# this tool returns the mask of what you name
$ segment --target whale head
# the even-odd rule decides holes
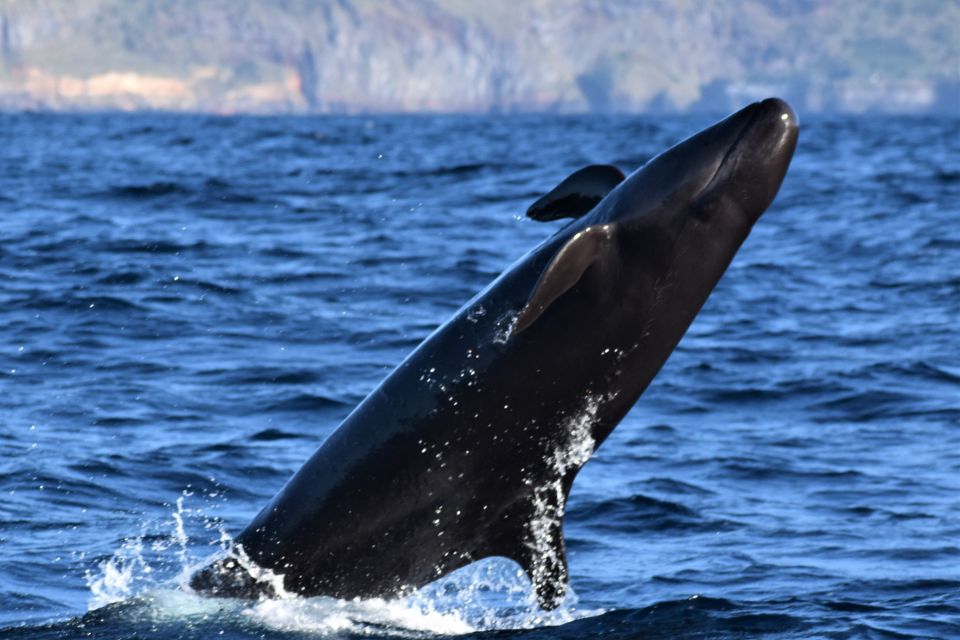
[[[564,327],[575,326],[578,307],[603,309],[588,333],[578,328],[577,340],[591,340],[598,352],[622,353],[618,365],[608,373],[613,379],[595,383],[597,387],[617,389],[617,403],[623,406],[610,413],[621,417],[646,388],[676,346],[756,223],[775,198],[787,171],[798,140],[799,124],[796,114],[784,100],[772,98],[748,106],[664,151],[627,176],[620,178],[606,166],[594,166],[577,173],[532,208],[531,217],[545,219],[567,206],[585,203],[591,209],[555,238],[560,250],[549,244],[545,249],[552,257],[516,318],[513,335],[534,341],[565,342]],[[612,419],[592,432],[598,445],[610,432]],[[539,317],[555,312],[564,319],[537,327]]]
[[[672,226],[675,233],[692,218],[700,226],[721,225],[731,227],[741,226],[747,232],[772,202],[785,176],[797,143],[799,128],[798,118],[792,108],[783,100],[771,98],[750,105],[679,143],[650,160],[629,176],[598,205],[587,224],[618,223],[628,228],[645,228],[655,221]]]

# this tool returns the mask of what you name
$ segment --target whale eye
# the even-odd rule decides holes
[[[708,222],[713,216],[715,212],[713,207],[707,202],[700,201],[692,205],[689,213],[690,217],[701,222]]]
[[[701,222],[708,222],[712,220],[723,211],[723,202],[721,197],[713,196],[715,197],[700,198],[691,206],[690,213],[691,217]]]

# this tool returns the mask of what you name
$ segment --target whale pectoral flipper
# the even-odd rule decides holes
[[[572,237],[559,251],[542,274],[527,302],[518,315],[511,335],[516,336],[534,323],[551,304],[578,282],[588,268],[610,248],[615,228],[613,224],[589,226]]]
[[[623,172],[613,165],[589,165],[571,174],[553,189],[528,208],[526,216],[539,221],[550,221],[566,217],[577,218],[587,213],[621,182],[625,179]]]

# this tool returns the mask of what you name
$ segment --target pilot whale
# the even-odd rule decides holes
[[[565,503],[578,471],[637,401],[680,340],[762,213],[770,206],[786,173],[798,139],[798,118],[786,102],[773,98],[748,106],[655,157],[628,176],[612,165],[595,165],[576,172],[531,206],[528,215],[537,220],[574,219],[517,261],[421,343],[348,417],[238,536],[229,556],[212,561],[193,575],[189,586],[198,592],[222,596],[269,596],[281,590],[306,596],[389,597],[409,592],[475,560],[498,555],[517,561],[531,581],[539,606],[549,610],[559,605],[569,586],[562,528]]]

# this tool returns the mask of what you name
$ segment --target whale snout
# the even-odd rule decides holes
[[[752,133],[762,139],[757,141],[757,147],[765,153],[768,162],[785,161],[788,165],[796,146],[799,133],[799,120],[795,112],[787,102],[778,98],[769,98],[757,104],[757,112],[748,134]],[[787,166],[782,166],[784,174]]]
[[[755,221],[773,201],[785,177],[797,145],[799,133],[799,120],[795,112],[787,102],[778,98],[770,98],[759,103],[755,121],[747,132],[747,137],[751,139],[744,150],[747,171],[741,182],[746,181],[748,187],[752,183],[752,189],[746,191],[749,195],[742,204],[747,214]]]
[[[785,101],[776,97],[772,97],[764,100],[757,104],[757,109],[763,113],[763,117],[772,119],[779,122],[785,127],[796,129],[799,124],[798,118],[792,107]]]
[[[795,112],[787,102],[778,98],[769,98],[744,108],[738,115],[747,121],[727,153],[713,180],[703,194],[705,200],[721,199],[731,205],[744,217],[746,223],[752,225],[773,201],[785,177],[797,143],[799,132],[799,121]]]

